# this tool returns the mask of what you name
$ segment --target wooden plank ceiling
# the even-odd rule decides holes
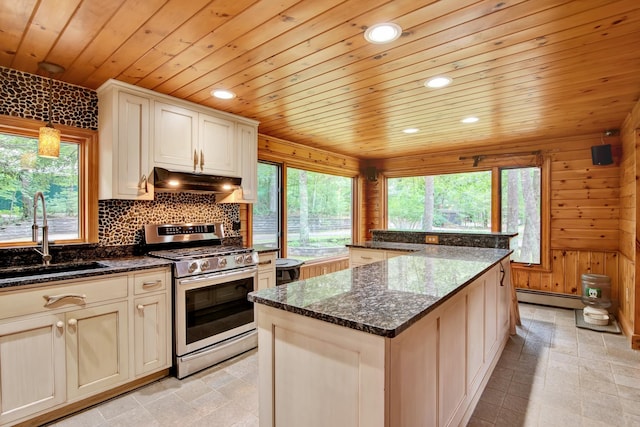
[[[506,141],[596,133],[619,127],[640,95],[640,0],[439,0],[212,0],[19,0],[0,3],[0,65],[36,74],[39,60],[63,65],[68,71],[54,78],[95,89],[110,77],[260,121],[260,133],[365,159],[384,158],[473,146],[490,147]],[[369,44],[362,35],[367,27],[380,22],[394,22],[403,28],[403,37],[389,44]],[[454,83],[443,89],[426,89],[424,81],[436,75],[450,76]],[[209,96],[213,88],[227,88],[238,94],[234,100],[220,101]],[[479,122],[462,125],[461,118],[477,115]],[[421,130],[408,136],[402,130],[411,127]]]

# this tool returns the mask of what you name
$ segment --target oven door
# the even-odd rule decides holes
[[[205,274],[176,280],[175,293],[176,356],[182,356],[228,339],[256,328],[254,311],[252,302],[248,301],[247,294],[253,291],[257,283],[257,266],[228,272]]]

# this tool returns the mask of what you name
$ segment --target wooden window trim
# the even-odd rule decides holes
[[[79,238],[70,240],[56,240],[56,244],[98,243],[98,146],[98,132],[90,130],[55,124],[55,128],[61,131],[62,140],[79,144],[80,154],[79,171],[80,175],[79,184],[79,209],[80,223]],[[0,119],[0,132],[34,138],[38,137],[39,128],[43,126],[43,122],[34,120],[2,115]],[[15,243],[2,243],[0,247],[30,246],[28,242],[17,242]]]

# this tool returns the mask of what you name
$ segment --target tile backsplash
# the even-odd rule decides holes
[[[167,193],[156,193],[155,200],[149,201],[114,200],[99,200],[99,242],[100,246],[121,245],[135,245],[142,243],[143,237],[142,229],[145,224],[160,223],[185,223],[220,222],[224,224],[225,236],[236,237],[240,236],[239,232],[231,230],[233,222],[240,221],[239,206],[235,204],[215,204],[215,194]]]

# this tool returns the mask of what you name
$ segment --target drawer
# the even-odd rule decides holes
[[[92,303],[110,300],[128,298],[128,280],[127,275],[108,275],[97,279],[54,282],[43,286],[22,291],[8,291],[1,294],[3,308],[0,314],[1,319],[30,314],[43,313],[60,309],[76,309]]]
[[[258,267],[259,271],[268,271],[275,268],[276,257],[276,253],[268,253],[264,254],[260,254],[259,256],[259,260]]]
[[[157,270],[142,272],[134,274],[134,294],[137,295],[152,292],[163,290],[167,288],[168,275],[166,270]]]
[[[365,264],[384,260],[386,259],[385,250],[372,250],[356,249],[352,249],[350,253],[350,260],[355,263],[361,263]]]

